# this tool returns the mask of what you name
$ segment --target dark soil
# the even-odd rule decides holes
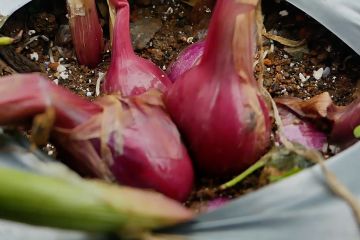
[[[286,47],[276,42],[264,38],[265,49],[267,53],[265,60],[266,67],[265,76],[265,86],[273,96],[289,95],[306,99],[325,91],[328,91],[335,102],[341,105],[347,104],[353,100],[353,95],[357,81],[360,77],[359,56],[326,29],[314,20],[299,10],[284,2],[278,3],[271,1],[265,1],[264,9],[265,19],[265,24],[267,31],[294,40],[306,39],[306,45],[298,51],[290,53]],[[7,23],[1,31],[5,35],[14,36],[23,31],[22,39],[14,45],[15,57],[0,55],[3,61],[9,63],[10,67],[0,62],[0,76],[12,73],[14,68],[18,73],[35,67],[30,63],[24,68],[26,64],[11,65],[8,58],[18,58],[22,56],[33,62],[48,78],[82,96],[92,99],[95,95],[95,85],[100,73],[105,73],[109,65],[110,59],[110,50],[104,53],[102,62],[95,70],[79,65],[74,54],[68,29],[63,25],[67,24],[65,1],[43,1],[37,0],[29,4],[15,14]],[[131,20],[135,23],[140,19],[151,17],[161,20],[161,27],[146,45],[146,47],[136,50],[138,54],[153,61],[164,70],[184,47],[204,37],[211,12],[209,7],[204,6],[194,9],[179,0],[163,0],[139,1],[132,8]],[[205,210],[207,201],[221,197],[233,198],[256,189],[265,184],[259,177],[262,171],[258,171],[236,187],[224,192],[217,190],[218,186],[231,178],[218,180],[200,179],[187,205],[197,210]],[[321,68],[329,72],[318,80],[314,78],[313,73]],[[59,72],[57,68],[60,63],[67,69],[63,72]],[[288,15],[282,17],[278,12],[287,10]],[[107,46],[109,45],[108,31],[105,31]],[[55,151],[50,144],[48,153]],[[35,36],[40,36],[35,40],[29,43]],[[107,20],[103,19],[105,30]]]

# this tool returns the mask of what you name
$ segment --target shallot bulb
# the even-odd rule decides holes
[[[108,95],[91,102],[71,93],[67,90],[52,83],[38,74],[28,74],[7,76],[0,79],[0,124],[12,124],[21,120],[34,118],[35,121],[43,118],[43,123],[55,122],[51,131],[51,137],[58,148],[64,150],[68,156],[63,159],[69,165],[83,175],[114,181],[131,186],[149,189],[153,189],[179,201],[185,200],[191,191],[194,176],[192,164],[175,125],[164,110],[161,94],[157,91],[150,91],[143,95],[131,97],[125,99],[117,95]],[[55,115],[47,116],[42,113],[49,109],[55,110]],[[40,133],[50,126],[42,126]]]
[[[276,99],[277,104],[289,109],[302,118],[315,120],[319,125],[330,125],[330,141],[343,146],[348,146],[357,141],[353,133],[354,129],[360,124],[360,98],[355,99],[352,103],[346,106],[338,106],[334,104],[328,92],[323,93],[315,96],[308,100],[304,100],[293,97],[282,97]]]
[[[193,44],[192,44],[183,50],[178,56],[175,61],[172,62],[167,69],[167,73],[169,78],[172,82],[174,82],[184,73],[188,70],[197,65],[200,61],[201,57],[202,57],[205,45],[205,41],[200,41]]]
[[[325,133],[321,131],[313,124],[309,121],[300,118],[296,114],[285,108],[281,106],[278,106],[279,113],[283,124],[283,133],[287,139],[293,142],[299,143],[308,148],[314,149],[321,150],[327,142],[327,137]]]
[[[130,37],[129,18],[130,7],[127,0],[112,0],[111,3],[117,10],[113,36],[112,55],[111,64],[106,76],[103,86],[104,93],[119,93],[123,96],[131,96],[143,93],[152,88],[164,91],[171,85],[171,82],[163,71],[156,66],[155,64],[136,55],[133,50]]]
[[[199,64],[185,73],[170,87],[165,96],[165,103],[170,114],[182,133],[198,167],[200,173],[215,176],[221,176],[237,173],[244,170],[260,158],[266,151],[270,143],[271,126],[268,107],[258,89],[253,73],[254,42],[253,35],[255,28],[255,8],[257,0],[250,1],[240,0],[227,0],[225,1],[217,1],[206,40],[204,54]]]
[[[103,41],[103,34],[97,12],[95,0],[67,0],[67,3],[69,15],[69,20],[72,36],[73,43],[77,58],[80,64],[85,65],[92,68],[97,66],[100,61],[104,46]]]
[[[344,107],[337,107],[338,110],[335,115],[334,113],[332,130],[330,135],[332,142],[341,142],[347,144],[353,143],[357,141],[353,133],[354,129],[360,124],[360,97],[348,105]]]

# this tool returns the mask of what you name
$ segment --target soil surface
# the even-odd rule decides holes
[[[295,49],[287,47],[277,42],[264,38],[265,54],[265,86],[273,96],[289,95],[306,99],[325,91],[329,92],[334,101],[338,104],[343,105],[350,103],[353,99],[357,81],[360,77],[359,56],[329,31],[310,17],[286,2],[265,1],[263,8],[266,30],[270,33],[294,40],[306,40],[305,44]],[[0,51],[0,76],[10,74],[14,72],[41,71],[56,84],[63,86],[80,95],[90,99],[95,98],[95,87],[99,76],[106,72],[110,62],[109,37],[106,11],[102,16],[107,48],[103,55],[102,63],[95,69],[90,69],[77,63],[71,41],[67,18],[65,1],[47,1],[35,0],[14,14],[2,29],[0,33],[9,36],[21,36],[19,41],[11,47],[3,47]],[[178,0],[138,0],[132,5],[131,22],[132,37],[135,50],[138,54],[153,61],[161,68],[165,70],[183,48],[205,37],[208,21],[211,15],[211,5],[205,5],[194,8]],[[230,199],[255,190],[267,183],[259,176],[263,173],[260,169],[237,186],[227,191],[220,191],[216,188],[233,176],[223,179],[198,179],[195,190],[186,205],[198,211],[206,211],[208,201],[216,199],[220,202],[224,199]],[[46,149],[50,155],[54,155],[56,150],[49,144]]]

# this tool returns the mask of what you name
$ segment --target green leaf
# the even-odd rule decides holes
[[[280,171],[283,172],[291,171],[292,169],[297,168],[302,169],[310,167],[312,163],[302,156],[299,155],[294,152],[287,149],[283,147],[281,147],[276,150],[278,151],[274,151],[268,164],[269,166],[274,167]]]
[[[242,173],[236,177],[229,181],[225,183],[220,186],[220,189],[224,190],[229,188],[233,187],[238,184],[242,181],[247,177],[253,173],[257,170],[265,166],[268,158],[266,154],[265,156],[255,163]]]
[[[305,168],[309,167],[313,164],[305,158],[284,147],[275,147],[272,149],[253,165],[236,177],[220,186],[220,189],[224,190],[233,187],[255,172],[255,171],[264,167],[271,167],[276,169],[282,174],[279,176],[269,176],[269,181],[271,182],[279,180],[285,178],[294,174],[300,171]]]
[[[0,218],[23,222],[31,224],[77,230],[110,232],[141,233],[153,229],[168,226],[192,219],[192,213],[180,204],[157,193],[149,191],[114,185],[99,181],[89,180],[73,177],[66,179],[41,175],[12,168],[0,167]]]
[[[31,224],[69,229],[92,231],[126,232],[126,236],[146,232],[153,229],[168,226],[188,220],[193,217],[193,213],[181,204],[156,192],[138,189],[111,184],[98,180],[88,180],[81,177],[61,163],[51,159],[39,151],[29,148],[31,144],[18,132],[14,131],[11,136],[4,134],[0,134],[0,218],[23,222]]]
[[[0,37],[0,46],[3,45],[9,45],[13,43],[14,41],[14,39],[9,37]]]
[[[281,176],[270,176],[268,177],[270,182],[275,182],[280,180],[284,180],[283,179],[293,175],[301,171],[301,170],[303,170],[298,167],[295,167],[285,172],[283,172]]]
[[[354,135],[356,138],[360,138],[360,125],[358,126],[354,129]]]

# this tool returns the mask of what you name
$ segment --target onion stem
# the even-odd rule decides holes
[[[193,215],[179,204],[156,193],[124,187],[120,187],[99,181],[85,180],[72,176],[67,179],[60,177],[42,175],[6,167],[0,167],[0,183],[1,187],[0,196],[0,217],[6,219],[38,225],[77,230],[108,232],[126,232],[134,230],[138,233],[155,228],[167,226],[190,219]],[[164,207],[168,209],[163,211]]]
[[[14,38],[8,37],[0,37],[0,46],[5,45],[9,45],[13,43],[14,42]]]
[[[220,189],[223,190],[233,187],[238,184],[247,177],[253,173],[257,170],[265,166],[268,161],[271,152],[273,151],[271,151],[265,155],[259,160],[254,164],[251,166],[246,170],[236,177],[229,181],[225,183],[220,186]]]

